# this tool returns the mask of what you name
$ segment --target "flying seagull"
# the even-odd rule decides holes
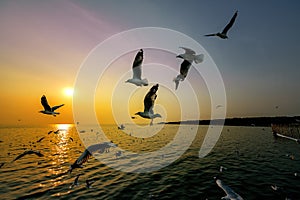
[[[126,83],[128,82],[134,84],[138,86],[148,86],[148,80],[146,79],[141,79],[142,71],[143,53],[143,49],[140,49],[138,53],[137,53],[132,66],[133,74],[133,75],[132,79],[128,79],[126,82]]]
[[[45,137],[43,137],[41,138],[36,142],[38,143],[42,141]]]
[[[119,127],[118,125],[118,129],[120,130],[124,130],[125,128],[125,127],[122,123]]]
[[[28,151],[25,151],[14,159],[12,162],[13,162],[21,158],[26,155],[30,154],[34,154],[40,157],[41,157],[45,156],[41,153],[39,152],[41,151],[30,150],[26,150]]]
[[[230,187],[226,185],[219,179],[215,178],[216,180],[217,185],[226,193],[226,196],[221,198],[221,199],[236,200],[243,200],[243,199],[240,195],[233,191]]]
[[[187,48],[183,47],[179,47],[185,50],[185,53],[179,55],[175,57],[180,58],[184,60],[181,64],[180,70],[180,74],[175,78],[173,80],[175,83],[175,91],[178,87],[179,83],[179,81],[184,81],[188,73],[189,69],[193,62],[193,61],[197,64],[203,62],[204,56],[203,54],[196,55],[196,53],[194,50]]]
[[[58,114],[61,114],[57,112],[54,111],[57,109],[61,107],[62,106],[64,106],[64,104],[63,104],[56,106],[50,107],[47,101],[47,99],[45,95],[44,94],[41,98],[41,104],[43,105],[44,109],[43,111],[40,111],[41,113],[55,116]]]
[[[88,159],[92,156],[92,154],[97,152],[102,153],[107,152],[110,147],[116,147],[117,145],[111,142],[102,142],[104,143],[96,144],[92,145],[87,148],[79,157],[70,167],[68,171],[70,174],[74,168],[80,168],[84,167],[81,165],[89,160]]]
[[[92,188],[92,186],[91,185],[96,181],[86,180],[86,187],[88,188]]]
[[[222,166],[221,165],[219,171],[222,172],[224,171],[222,170],[227,170],[227,168]]]
[[[157,96],[156,93],[158,89],[159,85],[160,84],[157,84],[153,86],[152,87],[146,95],[144,99],[144,112],[138,112],[134,114],[137,115],[138,115],[144,118],[151,119],[150,125],[154,124],[153,123],[153,119],[159,117],[161,118],[161,115],[157,113],[155,114],[154,115],[153,109],[154,103]]]
[[[220,34],[220,32],[212,34],[208,34],[204,36],[217,36],[223,39],[227,39],[228,38],[227,34],[228,30],[232,27],[234,23],[238,13],[238,11],[236,11],[230,21],[226,26]]]

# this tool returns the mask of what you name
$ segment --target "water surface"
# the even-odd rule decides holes
[[[212,151],[206,157],[199,159],[198,153],[208,126],[187,126],[185,134],[189,134],[191,128],[197,129],[197,135],[191,146],[181,157],[171,164],[157,171],[149,173],[126,173],[107,166],[93,157],[85,164],[83,169],[75,169],[70,176],[67,172],[68,168],[85,149],[74,126],[48,126],[42,127],[0,127],[0,163],[5,163],[0,169],[0,199],[63,199],[208,199],[219,199],[226,195],[217,185],[213,177],[217,176],[227,185],[245,199],[284,199],[288,197],[292,199],[300,199],[300,146],[295,142],[283,139],[274,139],[270,127],[224,127],[220,139]],[[146,139],[141,138],[125,133],[113,126],[105,126],[103,129],[107,136],[124,149],[140,153],[154,151],[169,143],[178,129],[178,125],[166,125],[158,134]],[[115,150],[111,149],[109,153],[104,153],[104,157],[109,157],[111,163],[117,163],[123,160],[135,167],[138,163],[133,162],[135,158],[124,154],[119,158],[115,157]],[[16,157],[27,149],[39,150],[46,156],[40,157],[33,155],[28,155],[14,162],[10,162]],[[98,132],[97,128],[78,130],[91,135],[85,142],[91,142],[96,141]],[[83,174],[79,179],[80,186],[69,188],[77,174]],[[95,181],[90,189],[86,188],[85,181],[87,179]],[[58,127],[62,130],[57,134],[46,134],[51,130],[55,131]],[[274,191],[270,185],[276,185],[281,189]],[[219,171],[220,166],[224,166],[228,170]],[[45,137],[41,142],[37,142],[41,137]],[[167,155],[158,159],[167,159]]]

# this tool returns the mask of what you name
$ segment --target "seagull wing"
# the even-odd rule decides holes
[[[226,196],[222,198],[236,200],[243,200],[243,198],[232,190],[230,187],[224,184],[223,183],[221,180],[217,179],[216,182],[219,187],[226,193]]]
[[[132,69],[133,71],[133,79],[137,79],[141,80],[141,76],[142,72],[141,66],[137,66]]]
[[[41,103],[43,106],[45,111],[46,110],[51,111],[51,107],[49,105],[47,101],[47,99],[45,95],[44,94],[41,98]]]
[[[191,63],[189,61],[185,60],[184,60],[181,65],[180,70],[180,74],[185,78],[187,76],[189,69],[191,65]]]
[[[159,85],[157,84],[153,86],[146,95],[144,99],[144,112],[148,112],[152,114],[153,114],[153,108],[156,97],[157,97],[156,92],[158,89]]]
[[[12,162],[13,162],[19,159],[28,154],[28,151],[26,151],[16,157]]]
[[[233,25],[237,16],[238,12],[237,10],[233,16],[230,21],[223,30],[222,33],[223,34],[225,34],[226,35],[228,31]]]
[[[40,157],[41,157],[45,156],[41,153],[40,152],[40,151],[32,151],[30,152]]]
[[[45,137],[43,137],[41,138],[37,141],[37,143],[42,141]]]
[[[196,52],[194,50],[184,47],[179,47],[185,50],[185,54],[195,54]]]
[[[142,70],[141,67],[142,69],[143,55],[143,50],[141,49],[136,55],[135,59],[134,60],[132,68],[133,72],[133,79],[141,79]]]
[[[205,36],[209,37],[210,36],[217,36],[217,33],[212,33],[214,34],[207,34],[203,36]]]
[[[86,149],[79,157],[75,162],[77,165],[81,165],[86,162],[88,161],[88,159],[93,155]]]
[[[12,162],[13,162],[23,157],[28,154],[35,154],[40,157],[45,156],[38,151],[28,150],[30,151],[26,151],[21,154],[15,158]]]
[[[77,175],[73,183],[75,185],[79,184],[78,183],[79,177],[82,175],[80,174],[78,175]]]
[[[64,104],[60,104],[62,105],[54,106],[50,109],[53,111],[54,111],[59,108],[63,106],[64,106]]]

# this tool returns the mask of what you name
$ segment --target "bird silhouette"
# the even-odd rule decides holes
[[[40,112],[44,114],[56,116],[57,115],[61,113],[55,112],[56,108],[57,109],[65,105],[63,104],[56,106],[50,107],[50,106],[47,101],[47,99],[45,95],[44,94],[41,98],[41,103],[44,108],[44,110],[38,112]]]
[[[204,35],[207,36],[215,36],[219,37],[223,39],[227,39],[228,38],[227,34],[229,30],[233,25],[236,19],[238,12],[239,11],[236,11],[230,21],[225,27],[222,32],[221,32],[210,34]]]

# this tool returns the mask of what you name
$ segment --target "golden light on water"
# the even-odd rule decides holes
[[[74,125],[72,124],[55,124],[55,126],[58,130],[63,131],[67,131]]]

